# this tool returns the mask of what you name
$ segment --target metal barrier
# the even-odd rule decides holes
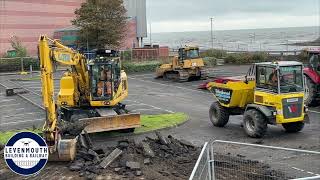
[[[227,141],[215,140],[208,143],[204,146],[191,175],[189,180],[208,179],[208,180],[215,179],[267,179],[265,180],[274,179],[297,179],[301,180],[312,179],[320,179],[320,152],[304,150],[261,145],[257,144],[242,143]]]
[[[189,179],[190,180],[212,180],[212,173],[211,175],[212,170],[210,164],[210,150],[208,142],[206,142],[203,147],[200,154],[195,166]]]

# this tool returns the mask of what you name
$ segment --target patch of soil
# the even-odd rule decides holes
[[[58,179],[64,178],[77,179],[148,179],[173,180],[188,179],[199,156],[201,149],[184,140],[179,140],[171,136],[164,136],[157,131],[156,138],[147,137],[139,142],[129,139],[122,140],[110,145],[111,142],[106,142],[101,146],[97,147],[82,143],[78,143],[78,147],[76,159],[72,162],[66,163],[49,162],[45,168],[37,176],[33,176],[32,179],[44,179],[54,177]],[[288,179],[283,172],[273,170],[267,165],[256,161],[246,160],[245,157],[217,154],[215,154],[215,171],[216,179],[236,179],[240,180],[245,179]],[[24,177],[16,175],[7,168],[1,154],[0,163],[0,179],[23,179]],[[110,154],[118,154],[113,152],[122,152],[119,156],[115,155],[113,160],[104,168],[102,166],[106,165],[106,159],[112,159]]]
[[[237,157],[225,155],[217,154],[215,156],[215,161],[214,163],[216,179],[234,179],[243,180],[248,179],[261,180],[268,179],[272,180],[281,179],[291,179],[283,173],[283,172],[271,169],[269,165],[255,161],[245,159],[239,155]]]
[[[129,140],[125,140],[119,141],[117,147],[107,147],[103,149],[94,149],[94,152],[93,152],[82,147],[78,150],[77,159],[70,165],[71,170],[77,171],[79,175],[88,179],[96,178],[101,176],[104,177],[113,174],[121,178],[138,179],[144,178],[145,179],[166,179],[170,180],[179,179],[188,179],[200,153],[200,148],[194,146],[190,143],[180,141],[171,136],[165,137],[158,133],[158,139],[147,138],[139,143]],[[122,151],[121,155],[114,160],[106,169],[100,167],[101,162],[116,148],[121,149]]]

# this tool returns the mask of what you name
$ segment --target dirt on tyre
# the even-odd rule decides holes
[[[210,120],[214,126],[220,127],[224,127],[227,124],[229,120],[229,116],[230,116],[226,108],[225,108],[218,103],[220,102],[213,102],[210,107],[209,112],[209,116]]]
[[[244,113],[243,122],[243,127],[247,135],[254,138],[262,138],[265,134],[267,130],[267,122],[263,114],[257,110],[253,109],[250,109]]]
[[[282,124],[282,125],[286,132],[291,133],[295,133],[301,131],[304,127],[304,122],[291,122],[293,123],[288,123]]]
[[[304,100],[305,104],[309,106],[314,104],[317,97],[316,84],[314,84],[314,82],[308,77],[306,77],[306,83],[305,96],[306,96]]]

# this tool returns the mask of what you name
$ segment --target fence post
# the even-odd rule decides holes
[[[208,145],[206,149],[207,151],[207,158],[208,172],[208,180],[212,180],[211,167],[211,163],[210,159],[211,161],[210,154],[210,144],[208,144],[209,146]]]
[[[30,78],[32,78],[33,74],[33,69],[32,65],[29,66],[30,72]]]
[[[23,57],[21,57],[21,72],[24,72]]]
[[[215,180],[215,172],[214,157],[214,151],[213,147],[214,145],[214,141],[210,142],[211,157],[210,163],[211,161],[210,165],[211,163],[211,169],[210,169],[212,173],[212,180]]]

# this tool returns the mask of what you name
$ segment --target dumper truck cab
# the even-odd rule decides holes
[[[197,47],[182,47],[184,48],[179,48],[178,52],[178,56],[176,56],[173,58],[171,63],[163,64],[159,66],[156,70],[156,78],[161,78],[161,77],[165,80],[170,80],[179,81],[181,82],[188,81],[190,78],[205,79],[208,77],[208,73],[206,69],[204,69],[204,62],[202,58],[200,56],[199,48]]]
[[[303,67],[302,63],[293,61],[281,61],[277,62],[266,62],[253,64],[246,75],[241,77],[220,78],[208,84],[208,88],[213,94],[216,100],[211,106],[209,112],[210,119],[214,126],[223,127],[228,123],[230,115],[243,115],[243,126],[245,131],[249,136],[259,138],[264,136],[266,132],[268,124],[276,125],[281,124],[287,132],[298,132],[303,129],[305,122],[308,122],[308,117],[306,113],[307,109],[304,105],[304,88]]]

